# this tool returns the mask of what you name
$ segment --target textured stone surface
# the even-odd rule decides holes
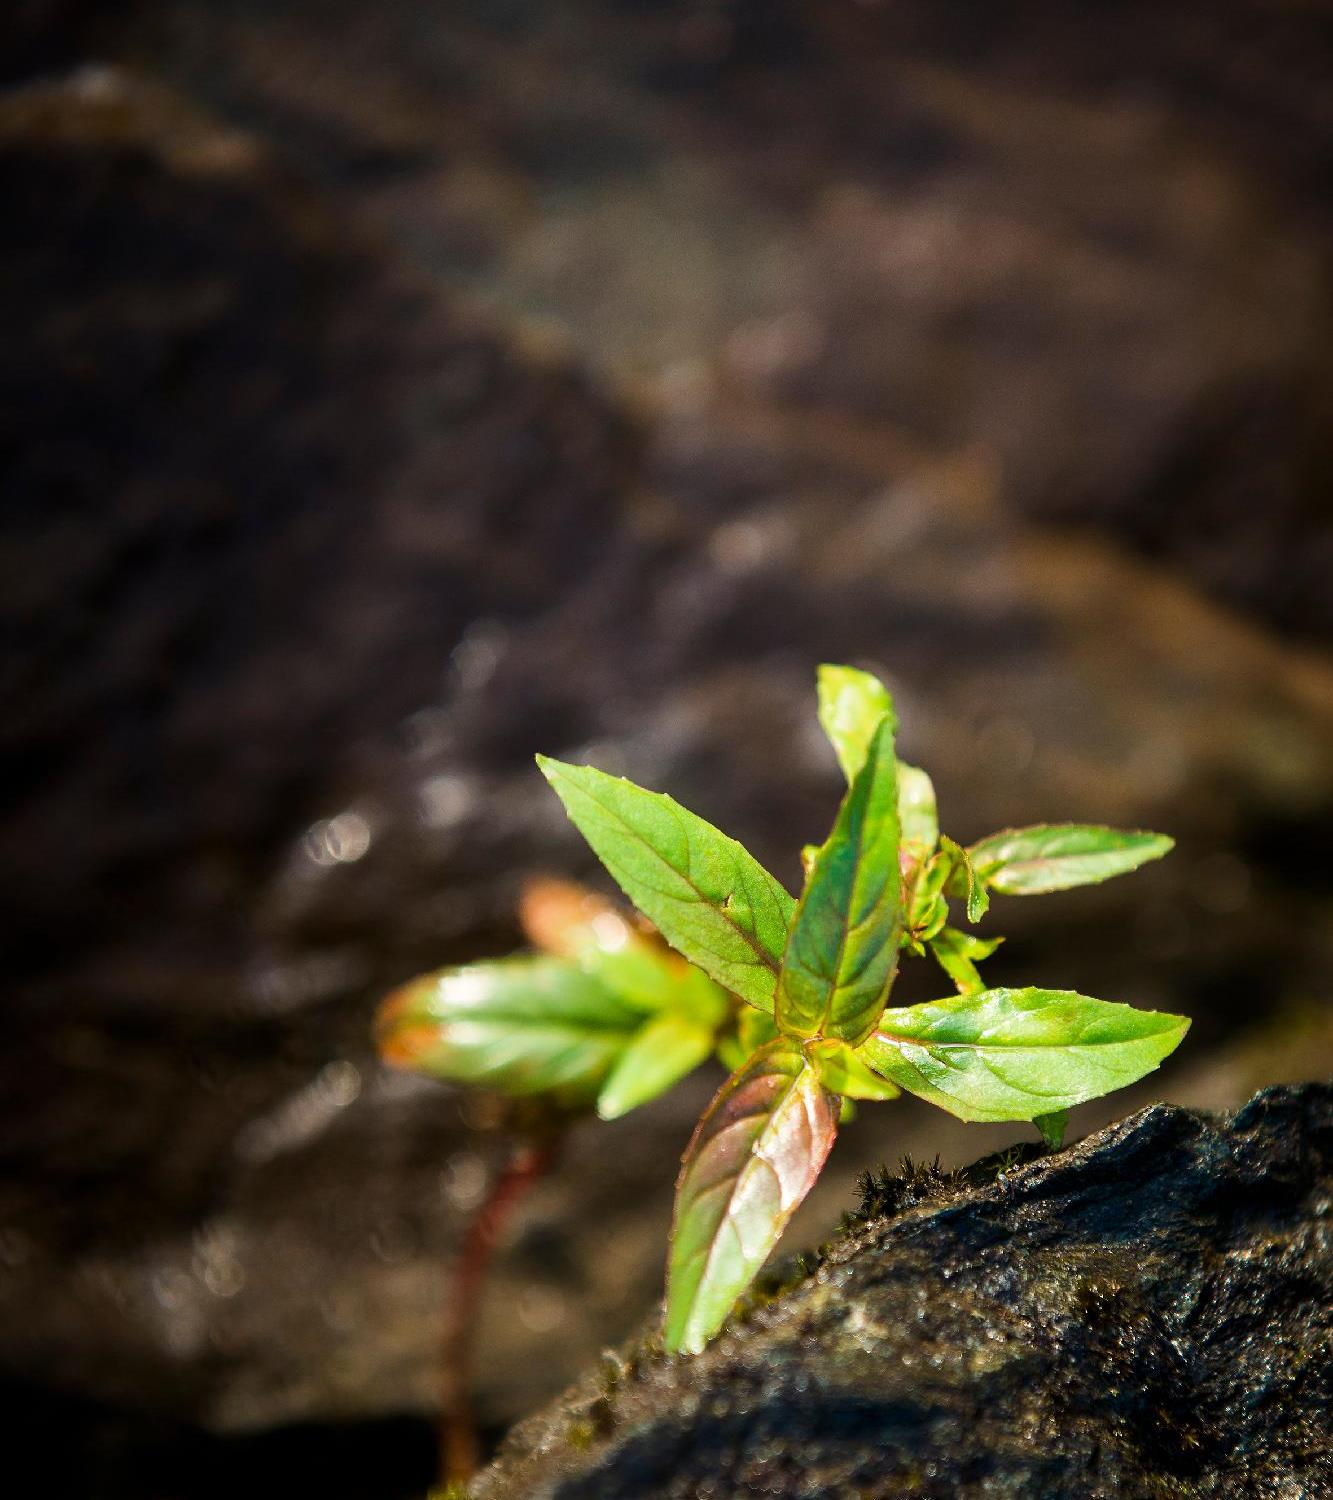
[[[872,1185],[863,1222],[854,1224],[806,1281],[756,1311],[697,1359],[670,1361],[644,1352],[611,1362],[563,1402],[519,1427],[475,1490],[477,1500],[671,1500],[707,1495],[911,1497],[1192,1497],[1325,1495],[1333,1482],[1333,1089],[1317,1086],[1263,1091],[1232,1118],[1212,1118],[1157,1105],[1046,1159],[988,1161],[944,1179],[925,1171]]]

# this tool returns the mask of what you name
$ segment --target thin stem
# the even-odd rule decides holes
[[[529,1143],[516,1147],[507,1165],[496,1178],[465,1230],[458,1266],[447,1299],[442,1346],[441,1393],[441,1470],[443,1482],[465,1482],[479,1467],[480,1452],[471,1399],[473,1355],[480,1303],[496,1245],[508,1217],[530,1188],[552,1165],[560,1142],[554,1139],[539,1143]]]

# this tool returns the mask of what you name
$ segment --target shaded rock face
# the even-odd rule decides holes
[[[1016,1165],[1011,1155],[941,1180],[881,1181],[867,1192],[867,1209],[802,1285],[759,1310],[693,1361],[641,1355],[590,1380],[563,1404],[521,1426],[476,1488],[477,1499],[624,1500],[721,1495],[909,1497],[1315,1496],[1333,1487],[1333,1306],[1333,1088],[1265,1090],[1232,1118],[1209,1118],[1161,1105],[1140,1113],[1055,1156]]]
[[[8,514],[0,620],[14,648],[5,668],[3,859],[15,880],[10,969],[43,968],[57,943],[68,961],[83,948],[130,942],[144,924],[178,930],[238,910],[339,756],[367,732],[388,729],[431,696],[467,624],[487,608],[518,618],[548,607],[602,556],[612,496],[630,469],[629,429],[568,369],[522,372],[502,346],[381,259],[271,168],[246,138],[203,124],[166,92],[90,70],[63,87],[17,91],[0,106],[0,171],[4,405],[0,473]]]
[[[266,136],[421,260],[504,313],[554,323],[593,366],[633,375],[669,402],[708,387],[818,421],[830,412],[932,447],[980,446],[1003,467],[1003,501],[1024,513],[1097,528],[1180,566],[1220,596],[1303,633],[1329,639],[1333,528],[1326,499],[1333,383],[1326,177],[1333,152],[1327,108],[1329,58],[1324,9],[1228,0],[1224,27],[1207,3],[1064,6],[1047,0],[979,18],[975,4],[729,3],[511,0],[451,6],[448,26],[406,0],[375,7],[297,0],[223,5],[176,0],[143,8],[138,45],[189,89]]]

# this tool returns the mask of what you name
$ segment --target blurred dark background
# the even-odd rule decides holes
[[[377,996],[420,969],[515,946],[514,895],[530,872],[594,873],[530,761],[537,749],[627,772],[722,823],[795,884],[797,849],[832,817],[839,774],[813,723],[814,664],[847,659],[884,671],[899,697],[905,754],[935,772],[948,829],[965,840],[1009,823],[1068,817],[1168,829],[1177,853],[1131,880],[994,912],[1009,941],[987,972],[1192,1014],[1188,1044],[1142,1087],[1081,1111],[1079,1130],[1157,1097],[1226,1108],[1266,1081],[1329,1074],[1333,805],[1333,321],[1330,317],[1333,5],[1319,1],[637,0],[17,0],[0,21],[0,577],[5,994],[0,1069],[0,1390],[11,1430],[53,1497],[412,1496],[430,1481],[441,1296],[463,1222],[508,1148],[504,1111],[379,1066],[367,1030]],[[478,1401],[492,1437],[641,1322],[658,1296],[674,1162],[716,1077],[703,1072],[675,1096],[611,1126],[590,1127],[514,1224],[482,1320]],[[903,1155],[968,1159],[1026,1132],[963,1126],[910,1103],[862,1111],[790,1242],[827,1235],[862,1168]]]

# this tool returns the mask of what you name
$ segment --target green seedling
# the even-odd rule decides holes
[[[444,1078],[616,1117],[658,1095],[715,1052],[731,1072],[696,1126],[679,1175],[668,1266],[664,1342],[670,1353],[698,1353],[719,1330],[820,1174],[849,1101],[888,1101],[906,1090],[966,1121],[1029,1121],[1056,1147],[1070,1107],[1137,1081],[1175,1049],[1189,1026],[1185,1018],[1043,988],[987,988],[977,968],[1002,940],[965,931],[986,914],[992,895],[1034,895],[1102,881],[1165,855],[1173,841],[1160,834],[1078,825],[1045,825],[1004,831],[964,847],[939,832],[934,789],[926,773],[897,759],[892,698],[876,677],[849,667],[821,667],[818,713],[848,784],[828,839],[803,851],[804,887],[797,900],[738,843],[669,798],[595,769],[537,757],[569,816],[651,929],[568,887],[549,886],[529,902],[525,925],[543,953],[466,966],[414,982],[389,1001],[381,1017],[381,1044],[390,1059]],[[957,991],[946,999],[894,1009],[888,1002],[902,954],[933,957]]]

